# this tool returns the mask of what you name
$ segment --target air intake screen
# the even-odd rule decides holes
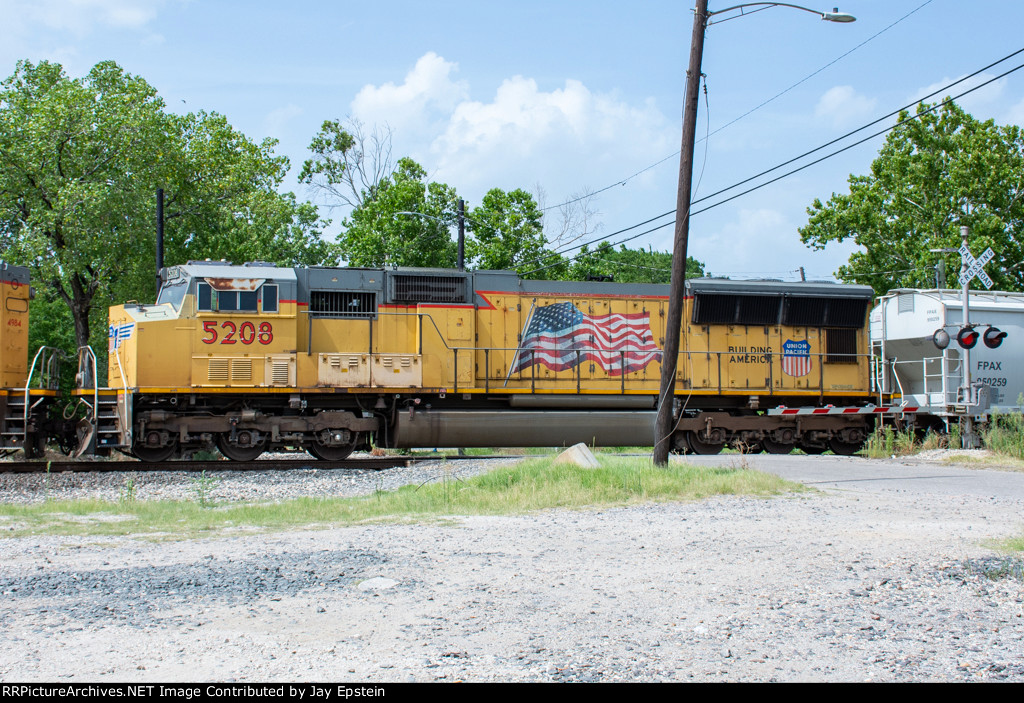
[[[466,303],[466,279],[462,277],[419,275],[394,275],[390,278],[393,282],[393,301],[400,303]]]
[[[316,291],[310,291],[309,313],[317,317],[356,318],[375,318],[377,313],[376,294],[372,292]]]
[[[851,329],[825,329],[826,349],[825,363],[832,364],[857,364],[857,330]]]

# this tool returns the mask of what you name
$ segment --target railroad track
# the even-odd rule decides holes
[[[167,461],[163,462],[119,461],[0,461],[0,473],[120,472],[137,471],[141,472],[158,471],[210,472],[233,471],[280,471],[301,469],[382,470],[426,462],[494,459],[510,457],[499,455],[478,456],[442,455],[424,455],[420,456],[393,456],[350,459],[339,461],[326,461],[309,458],[295,459],[270,459],[242,462],[224,460],[210,461]]]

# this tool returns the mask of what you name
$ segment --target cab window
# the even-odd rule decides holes
[[[264,313],[278,313],[278,285],[266,284],[262,286],[263,310]]]

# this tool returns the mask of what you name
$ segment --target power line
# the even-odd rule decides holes
[[[986,66],[974,72],[948,84],[908,104],[819,146],[779,164],[700,199],[694,202],[700,202],[721,194],[761,177],[835,144],[847,138],[913,107],[922,102],[948,90],[957,85],[977,76],[987,70],[1023,52],[1023,47]],[[1002,75],[956,96],[958,98],[1006,75]],[[869,139],[879,135],[885,131],[872,135]]]
[[[872,134],[860,140],[765,182],[691,213],[696,215],[750,193],[833,157],[933,111],[950,102],[982,88],[1024,67],[1022,64],[941,102],[920,113]],[[790,164],[845,139],[908,109],[921,101],[915,101],[809,151],[755,175],[706,196],[692,200],[692,205],[704,202]],[[559,254],[603,241],[676,213],[674,209],[644,221],[583,243],[565,247],[550,254]],[[922,101],[945,91],[1023,52],[1021,48],[986,66],[923,97]],[[615,242],[612,246],[623,244],[672,224],[667,222],[634,236]],[[529,271],[525,275],[573,261],[578,257],[571,257],[565,262],[561,261]],[[525,264],[538,263],[548,258],[548,254]]]
[[[993,78],[950,98],[944,100],[927,109],[896,124],[874,133],[864,138],[815,160],[741,192],[692,213],[694,215],[702,213],[757,190],[849,150],[898,127],[913,121],[985,86],[1023,68],[1024,63]],[[731,185],[730,187],[694,202],[701,202],[736,187]]]
[[[785,89],[734,119],[709,133],[703,140],[707,139],[743,119],[774,101],[851,54],[934,1],[926,1],[870,37]],[[604,187],[558,204],[542,208],[541,211],[546,211],[575,203],[606,191],[618,186],[625,186],[627,182],[646,172],[679,155],[679,149],[671,154],[648,166],[622,179]]]
[[[691,213],[693,215],[702,213],[769,185],[840,154],[934,111],[949,103],[984,87],[1023,68],[1022,64],[932,106],[921,112],[822,157],[734,195]],[[690,205],[706,201],[821,150],[909,108],[921,101],[916,101],[796,157],[702,198],[694,199]],[[563,248],[540,257],[526,264],[540,263],[551,255],[556,255],[606,240],[621,233],[627,232],[675,213],[673,209],[637,224],[584,243]],[[1021,48],[990,64],[923,97],[922,101],[947,90],[1023,52]],[[668,226],[674,222],[668,222],[614,243],[611,246],[620,245]],[[562,260],[525,272],[524,276],[562,264],[572,262],[584,254],[582,253],[564,261]]]

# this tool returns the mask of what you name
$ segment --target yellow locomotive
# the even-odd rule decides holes
[[[551,446],[582,442],[599,445],[644,445],[652,441],[669,288],[661,285],[523,280],[513,272],[409,269],[284,268],[258,263],[193,262],[163,269],[157,303],[120,305],[110,309],[107,389],[84,387],[77,392],[94,407],[86,434],[97,449],[129,449],[139,458],[157,461],[213,444],[230,459],[248,460],[271,448],[304,449],[323,459],[338,459],[369,443],[390,447]],[[674,450],[712,453],[731,443],[778,453],[792,450],[854,452],[868,434],[871,389],[867,316],[873,293],[866,286],[697,279],[689,282],[677,382]],[[818,409],[804,414],[795,408],[810,405]]]
[[[56,371],[57,352],[45,347],[37,351],[29,366],[29,309],[32,296],[28,268],[0,263],[0,449],[23,449],[27,458],[42,455],[50,429],[48,412],[57,394],[58,375]],[[37,381],[33,387],[32,378]]]

